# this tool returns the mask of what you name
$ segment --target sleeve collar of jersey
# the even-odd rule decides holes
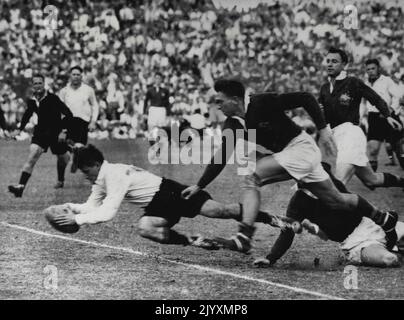
[[[39,104],[42,100],[43,100],[50,94],[48,90],[45,90],[45,92],[43,96],[38,100],[33,93],[30,98],[30,99],[34,100],[37,104],[38,106]]]
[[[246,128],[245,119],[239,116],[231,116],[231,118],[237,121],[243,126],[244,130],[246,130]]]
[[[347,78],[347,72],[344,70],[334,79],[338,81],[339,80],[343,80]],[[331,77],[328,77],[328,81],[331,82]]]

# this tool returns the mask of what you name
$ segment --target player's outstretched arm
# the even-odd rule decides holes
[[[258,267],[268,267],[276,263],[276,261],[280,259],[288,250],[291,246],[293,242],[295,233],[290,229],[283,229],[275,242],[272,247],[269,254],[263,259],[259,259],[255,260],[253,264]]]
[[[223,129],[223,133],[226,130],[231,130],[233,133],[233,137],[232,142],[228,139],[226,134],[223,134],[221,146],[219,148],[215,153],[210,162],[206,168],[203,174],[196,185],[191,186],[182,191],[182,195],[185,199],[189,199],[193,195],[197,193],[200,190],[204,188],[210,183],[221,173],[233,152],[236,144],[237,133],[236,130],[244,129],[242,125],[235,119],[228,118],[225,122]]]

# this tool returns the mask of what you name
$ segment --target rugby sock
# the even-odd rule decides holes
[[[383,187],[404,187],[404,179],[395,175],[388,173],[383,173],[384,178]]]
[[[263,211],[259,211],[258,214],[257,218],[257,222],[265,223],[266,224],[270,224],[272,220],[272,219],[269,214]]]
[[[60,182],[64,182],[65,171],[66,165],[65,163],[61,161],[57,161],[57,171],[58,181]]]
[[[374,172],[376,172],[378,168],[378,161],[370,161],[370,164]]]
[[[239,216],[234,220],[238,221],[242,221],[243,217],[243,207],[242,203],[239,203],[239,209],[240,207],[239,211],[240,209]]]
[[[169,244],[175,244],[188,245],[189,243],[189,241],[187,237],[175,231],[170,229],[169,233],[169,237],[167,241],[164,243]]]
[[[256,221],[261,223],[270,224],[270,223],[272,220],[269,214],[263,211],[259,211],[258,214],[257,219]],[[240,212],[239,216],[234,220],[238,221],[242,221],[243,217],[243,207],[242,203],[239,203],[240,208]]]
[[[31,175],[30,173],[23,171],[21,174],[20,181],[19,179],[19,184],[24,186],[24,188],[27,183]]]
[[[358,201],[357,206],[358,212],[364,216],[372,219],[373,220],[377,223],[378,222],[374,219],[378,219],[382,213],[382,212],[377,209],[366,200],[360,196],[358,194]]]
[[[255,231],[255,227],[254,226],[250,226],[244,223],[240,223],[239,226],[239,232],[250,239],[251,239]]]

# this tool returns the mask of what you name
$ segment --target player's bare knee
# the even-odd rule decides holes
[[[153,233],[153,229],[155,229],[151,220],[147,217],[143,217],[139,220],[138,224],[138,228],[140,236],[147,238]]]
[[[255,173],[248,175],[244,178],[242,186],[243,189],[248,189],[259,190],[262,184],[262,179]]]

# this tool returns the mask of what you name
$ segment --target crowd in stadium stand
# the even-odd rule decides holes
[[[50,90],[57,92],[67,83],[69,68],[77,64],[84,69],[84,81],[95,88],[101,108],[99,119],[100,132],[107,136],[110,123],[124,123],[136,130],[119,135],[134,137],[137,129],[141,129],[144,97],[156,71],[163,74],[165,86],[170,90],[171,111],[174,115],[191,114],[198,108],[204,114],[208,112],[214,79],[226,76],[238,77],[248,85],[251,91],[274,90],[281,92],[295,90],[308,91],[316,95],[326,73],[322,64],[325,52],[331,45],[344,47],[350,54],[352,61],[349,68],[359,76],[364,76],[363,62],[370,57],[378,57],[385,72],[398,81],[404,73],[404,9],[399,0],[379,3],[363,1],[354,2],[358,11],[358,29],[349,29],[343,24],[348,15],[342,3],[337,1],[268,1],[245,11],[220,7],[211,0],[118,0],[113,2],[89,0],[66,1],[56,0],[51,2],[58,10],[56,24],[52,25],[52,12],[44,12],[44,1],[2,0],[0,10],[0,101],[9,129],[15,128],[25,110],[24,99],[28,93],[29,81],[33,73],[40,72],[46,76],[46,84]],[[50,24],[44,28],[44,17]],[[112,113],[111,106],[119,107]]]

